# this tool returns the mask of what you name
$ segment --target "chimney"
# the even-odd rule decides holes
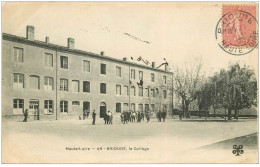
[[[123,61],[127,61],[127,58],[125,57],[124,56]]]
[[[155,68],[156,63],[154,62],[152,62],[152,68]]]
[[[26,38],[29,40],[33,41],[34,39],[34,27],[29,25],[28,25],[26,29]]]
[[[104,56],[104,51],[101,51],[100,55],[101,53],[101,56]]]
[[[45,38],[45,42],[48,43],[49,43],[49,37],[47,35]]]
[[[169,71],[169,67],[168,64],[165,64],[165,71]]]
[[[74,38],[68,38],[68,48],[70,49],[74,49]]]

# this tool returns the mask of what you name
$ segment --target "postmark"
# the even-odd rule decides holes
[[[244,55],[251,52],[252,51],[258,46],[258,30],[257,28],[258,22],[255,16],[256,14],[256,6],[236,6],[226,5],[224,6],[223,7],[223,14],[222,18],[218,21],[215,32],[215,36],[218,44],[221,49],[230,54],[239,56],[240,55]]]

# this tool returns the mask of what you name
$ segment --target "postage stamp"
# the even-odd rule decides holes
[[[218,42],[218,45],[226,52],[233,55],[244,55],[250,52],[256,48],[258,44],[258,32],[257,28],[258,22],[256,19],[256,6],[233,5],[223,5],[222,8],[222,17],[219,21],[216,28],[216,38]]]

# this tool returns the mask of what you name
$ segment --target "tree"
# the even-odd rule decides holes
[[[176,94],[180,97],[181,97],[182,103],[182,109],[186,118],[190,118],[189,106],[191,102],[195,100],[197,95],[197,92],[202,89],[200,88],[202,87],[205,80],[204,75],[202,68],[203,64],[201,59],[195,59],[189,63],[185,63],[185,69],[182,69],[177,67],[174,72],[174,79],[175,85],[174,89]]]

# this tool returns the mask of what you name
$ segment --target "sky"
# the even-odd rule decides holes
[[[229,62],[239,62],[249,65],[254,69],[258,69],[258,48],[246,55],[240,56],[231,55],[225,52],[219,47],[215,38],[215,30],[217,23],[222,15],[222,2],[199,2],[201,3],[189,2],[184,3],[178,2],[80,2],[8,2],[2,4],[2,32],[25,37],[27,24],[35,27],[35,39],[43,41],[47,35],[50,39],[50,43],[67,46],[67,38],[71,37],[75,39],[75,48],[86,51],[96,53],[104,51],[106,56],[108,56],[120,59],[127,57],[129,61],[131,56],[136,60],[139,56],[150,62],[155,61],[157,66],[165,62],[164,57],[169,64],[171,69],[177,67],[184,67],[185,62],[193,61],[194,57],[203,59],[205,69],[215,72],[228,66]]]

